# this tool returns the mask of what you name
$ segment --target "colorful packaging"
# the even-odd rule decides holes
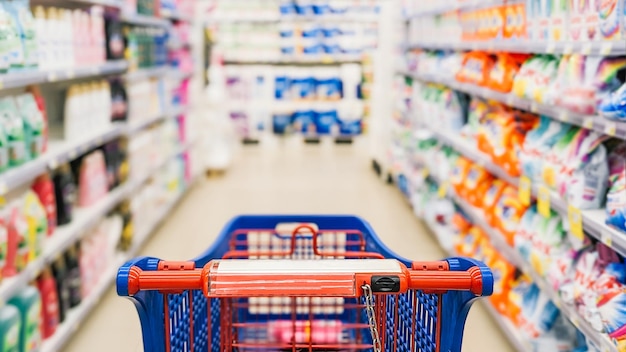
[[[0,119],[8,138],[9,154],[9,161],[11,166],[19,166],[27,160],[25,137],[24,133],[23,122],[16,105],[13,97],[7,97],[0,99]]]
[[[550,217],[546,218],[539,216],[540,219],[538,223],[533,223],[534,226],[539,225],[539,228],[535,231],[535,235],[532,239],[532,243],[530,259],[530,263],[538,274],[543,276],[547,275],[553,259],[565,252],[569,249],[568,245],[565,241],[565,233],[561,218],[556,212],[552,211]]]
[[[551,149],[567,132],[572,126],[562,123],[546,116],[541,116],[539,120],[539,124],[533,129],[527,133],[522,147],[520,151],[519,156],[522,174],[531,179],[531,181],[540,182],[542,173],[543,163],[543,158]]]
[[[28,191],[24,197],[24,208],[23,212],[28,224],[28,260],[29,262],[40,256],[43,248],[44,241],[47,235],[48,229],[47,214],[37,195],[32,191]]]
[[[41,297],[38,290],[35,287],[28,285],[24,289],[20,290],[16,296],[10,299],[8,303],[14,306],[19,310],[22,322],[20,336],[20,350],[24,352],[29,351],[37,351],[41,349],[42,339],[40,328],[41,312]]]
[[[522,204],[519,198],[519,193],[516,187],[510,186],[504,190],[495,208],[495,217],[498,219],[497,226],[504,236],[509,245],[513,245],[514,241],[514,237],[521,219],[527,208],[526,206]]]
[[[494,211],[497,204],[502,194],[508,185],[506,182],[499,179],[495,179],[491,184],[489,188],[484,195],[484,197],[482,200],[482,209],[484,213],[485,218],[487,222],[490,226],[495,227],[497,222]]]
[[[623,1],[617,0],[599,0],[598,5],[599,20],[600,38],[603,40],[610,41],[619,40],[621,36],[621,29]]]
[[[44,118],[37,106],[37,104],[33,95],[29,93],[25,93],[17,96],[16,99],[17,104],[22,117],[26,146],[27,157],[31,159],[39,157],[44,152],[44,135],[45,123]]]
[[[550,12],[551,23],[550,25],[551,29],[550,40],[557,42],[565,41],[569,25],[568,17],[569,11],[569,0],[551,0],[552,5],[552,9]]]
[[[7,352],[16,352],[20,351],[20,341],[21,319],[19,311],[17,308],[11,305],[4,305],[0,310],[0,351]]]
[[[18,57],[22,56],[18,66],[23,67],[36,67],[38,62],[37,49],[37,42],[34,18],[30,9],[29,0],[11,0],[2,4],[5,8],[12,16],[16,25],[17,25],[19,44],[22,50],[18,50]]]

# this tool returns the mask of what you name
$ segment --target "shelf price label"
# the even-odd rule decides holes
[[[445,181],[441,183],[438,190],[438,194],[439,198],[444,198],[446,197],[449,185],[449,181]]]
[[[609,135],[610,136],[616,136],[617,132],[617,127],[615,122],[610,121],[606,121],[605,124],[605,128],[604,130],[605,134]]]
[[[424,179],[428,178],[430,174],[429,175],[429,170],[427,168],[423,168],[422,171],[422,176]]]
[[[573,43],[567,43],[564,48],[563,53],[565,55],[569,55],[573,53]]]
[[[608,246],[612,248],[612,244],[613,236],[611,232],[607,230],[603,230],[601,233],[601,242]]]
[[[583,127],[587,129],[593,129],[594,121],[592,117],[586,117],[583,121]]]
[[[537,202],[538,212],[543,216],[547,218],[551,217],[550,194],[550,190],[546,186],[542,185],[538,189]]]
[[[581,54],[585,55],[589,55],[590,54],[592,50],[592,46],[591,42],[584,43],[581,50]]]
[[[603,43],[600,48],[600,54],[603,56],[609,55],[612,51],[613,47],[613,42],[605,42],[607,43]]]
[[[576,207],[569,205],[568,208],[568,217],[570,232],[572,234],[581,241],[584,240],[584,236],[583,221],[581,211]]]
[[[518,193],[519,191],[519,199],[522,204],[526,206],[529,206],[531,202],[532,185],[531,181],[529,177],[523,175],[520,179],[519,188]]]
[[[538,106],[537,102],[533,101],[532,101],[530,105],[530,109],[532,113],[538,113]]]
[[[559,112],[559,120],[560,120],[564,122],[568,122],[569,120],[569,112],[566,110],[564,109]]]
[[[547,45],[546,49],[546,53],[551,54],[555,52],[556,46],[555,42],[549,42]]]

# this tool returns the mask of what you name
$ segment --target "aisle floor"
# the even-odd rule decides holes
[[[200,180],[142,250],[142,254],[173,260],[182,260],[192,258],[208,247],[222,227],[232,216],[244,213],[288,213],[355,214],[364,217],[390,247],[402,256],[422,260],[435,260],[445,256],[429,233],[415,217],[400,192],[380,181],[372,170],[367,155],[358,146],[342,146],[320,145],[276,148],[250,147],[242,150],[231,169],[222,177]],[[69,352],[142,351],[140,325],[134,308],[128,300],[117,297],[112,287],[88,319],[77,331],[74,338],[64,349]],[[475,304],[468,319],[463,350],[467,352],[490,351],[504,352],[512,350],[506,339],[481,305]]]

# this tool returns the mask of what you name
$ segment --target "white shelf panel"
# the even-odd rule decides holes
[[[509,106],[551,117],[556,120],[596,131],[600,133],[607,134],[621,139],[626,140],[626,122],[620,122],[606,119],[598,115],[586,115],[576,113],[564,108],[552,105],[538,103],[529,99],[520,98],[512,94],[507,94],[494,91],[486,88],[473,85],[460,83],[453,79],[448,79],[431,75],[425,75],[406,72],[402,72],[403,75],[422,81],[442,84],[451,88],[468,94],[474,96],[490,100],[498,101]]]
[[[430,6],[430,8],[425,10],[420,11],[413,14],[409,14],[406,18],[408,20],[419,17],[440,15],[448,12],[460,10],[466,10],[486,8],[496,5],[503,4],[504,0],[467,0],[462,3],[459,1],[444,1],[441,0],[430,2],[432,4],[437,3],[437,5]],[[422,3],[428,3],[427,1]]]
[[[21,72],[11,72],[4,74],[0,74],[0,89],[11,89],[23,87],[30,85],[50,83],[97,76],[108,75],[123,74],[128,68],[128,63],[124,60],[113,60],[101,64],[80,66],[71,68],[57,69],[44,71],[34,70],[25,70]]]
[[[622,41],[615,41],[573,42],[521,41],[523,40],[497,42],[493,41],[477,42],[450,42],[446,43],[439,41],[433,42],[427,42],[410,44],[406,47],[410,49],[449,50],[461,51],[474,50],[521,53],[568,54],[576,53],[586,55],[615,56],[621,56],[626,54],[626,42]]]
[[[149,68],[140,68],[134,71],[130,71],[125,75],[125,79],[128,81],[144,80],[150,78],[157,77],[161,77],[167,75],[174,69],[166,65],[165,66],[161,66]]]
[[[162,18],[170,20],[178,21],[191,22],[193,21],[193,17],[185,14],[183,14],[177,11],[172,11],[168,9],[169,10],[161,10],[160,14]]]
[[[171,25],[171,22],[167,19],[159,18],[159,17],[137,14],[123,14],[121,17],[121,21],[128,24],[148,26],[152,26],[167,27]]]
[[[259,16],[255,17],[229,16],[222,16],[208,21],[209,24],[223,24],[246,23],[265,23],[269,24],[280,23],[306,23],[310,22],[317,23],[373,23],[378,22],[379,17],[374,15],[369,16],[363,15],[343,16],[345,15],[329,16],[285,16],[277,15],[275,16]]]

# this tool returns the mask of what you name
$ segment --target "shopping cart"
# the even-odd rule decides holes
[[[138,311],[142,327],[145,352],[172,351],[214,352],[247,351],[420,351],[428,352],[460,351],[464,326],[471,303],[479,297],[492,294],[493,280],[491,272],[484,264],[470,259],[453,258],[437,262],[412,262],[397,256],[384,245],[365,221],[355,216],[241,216],[234,219],[226,226],[215,243],[199,257],[188,262],[170,262],[145,257],[132,260],[120,268],[117,278],[117,295],[130,297]]]

